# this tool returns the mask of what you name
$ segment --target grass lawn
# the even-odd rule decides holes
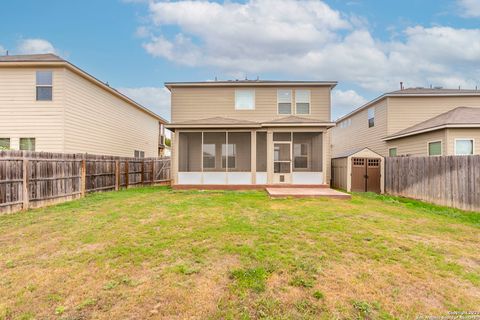
[[[264,192],[173,191],[162,186],[91,195],[84,199],[47,208],[0,216],[0,319],[301,319],[413,319],[420,315],[445,315],[449,311],[480,311],[480,215],[406,200],[369,194],[353,196],[352,200],[310,199],[269,199]]]

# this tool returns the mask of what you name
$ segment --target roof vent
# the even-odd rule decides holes
[[[439,90],[443,89],[443,87],[441,86],[435,86],[434,89]]]

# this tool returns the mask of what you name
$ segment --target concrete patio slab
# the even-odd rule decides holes
[[[317,197],[323,197],[343,199],[351,199],[351,195],[349,194],[328,188],[285,188],[267,187],[266,190],[270,197],[275,198],[296,197],[294,198]]]

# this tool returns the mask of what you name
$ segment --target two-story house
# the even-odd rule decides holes
[[[304,185],[324,185],[329,183],[330,161],[330,139],[327,129],[335,125],[330,121],[331,103],[331,90],[337,83],[330,81],[271,81],[247,80],[243,81],[181,82],[165,83],[171,93],[172,123],[166,127],[173,131],[172,170],[173,184],[177,186],[192,186],[204,185],[228,187],[243,186],[250,186],[254,187],[279,184]]]
[[[67,153],[85,153],[132,157],[156,157],[163,148],[163,126],[167,121],[108,85],[67,61],[53,54],[0,56],[0,149],[24,150]]]
[[[475,142],[480,141],[480,90],[449,89],[435,88],[408,88],[384,94],[337,120],[337,126],[331,129],[332,152],[334,159],[352,151],[367,148],[383,156],[423,156],[480,154],[480,144]]]

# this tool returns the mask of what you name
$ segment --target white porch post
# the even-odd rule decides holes
[[[273,131],[270,129],[268,129],[267,134],[267,184],[273,184],[273,156]]]
[[[172,147],[171,162],[171,173],[174,185],[178,184],[178,179],[179,159],[179,132],[175,131],[172,131],[171,140]]]
[[[328,166],[330,166],[330,152],[329,154],[330,146],[330,141],[329,136],[327,130],[323,130],[322,133],[322,169],[323,175],[322,173],[323,179],[323,184],[330,184],[328,171]]]
[[[256,130],[252,130],[251,133],[251,182],[252,184],[256,184],[256,165],[257,161],[256,146]]]

